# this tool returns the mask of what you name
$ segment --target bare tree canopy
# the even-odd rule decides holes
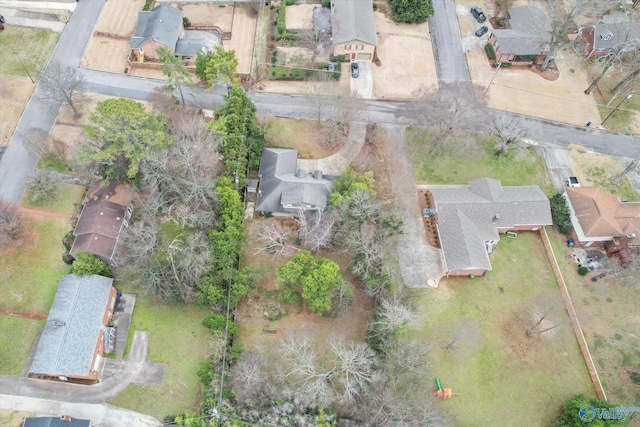
[[[53,108],[58,108],[58,105],[65,104],[71,108],[75,118],[80,117],[80,113],[77,105],[85,100],[81,92],[84,86],[83,79],[84,77],[77,67],[66,65],[57,60],[50,62],[41,75],[40,84],[43,90],[42,99],[48,101]]]
[[[529,130],[512,117],[504,115],[495,115],[494,113],[491,125],[491,133],[497,137],[497,142],[495,148],[495,152],[496,156],[501,156],[508,153],[508,152],[520,150],[526,147],[524,140],[528,134]]]
[[[47,144],[48,146],[49,134],[45,130],[38,128],[30,128],[26,133],[22,139],[22,143],[29,152],[37,156],[43,155],[47,153],[48,149]]]
[[[23,219],[17,204],[0,200],[0,252],[11,249],[19,244],[24,232],[24,226]]]

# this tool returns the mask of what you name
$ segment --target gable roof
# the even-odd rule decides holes
[[[130,41],[130,46],[132,49],[140,47],[150,40],[154,40],[159,43],[169,47],[174,50],[180,34],[183,18],[183,12],[165,3],[163,3],[149,11],[140,11],[138,14],[138,23],[134,34]]]
[[[23,427],[90,427],[91,425],[90,420],[75,418],[62,419],[62,417],[34,417],[30,418],[25,418],[24,422]]]
[[[286,208],[282,205],[293,204],[310,205],[316,207],[326,207],[333,182],[333,177],[324,176],[318,171],[312,175],[297,169],[297,149],[264,148],[262,153],[259,171],[260,180],[256,210],[263,212],[292,212],[296,209]]]
[[[495,29],[492,32],[499,41],[500,51],[507,54],[526,55],[537,55],[548,49],[547,46],[550,40],[550,35],[551,27],[545,14],[540,8],[528,5],[524,5],[508,9],[510,29]]]
[[[377,39],[373,6],[372,0],[332,0],[332,11],[331,20],[333,45],[351,41],[358,41],[377,46]]]
[[[620,237],[630,234],[640,235],[640,202],[622,202],[616,197],[605,192],[602,187],[570,187],[566,188],[566,193],[579,224],[585,236],[590,237]]]
[[[470,181],[467,187],[434,188],[430,190],[434,198],[438,220],[438,227],[446,269],[450,271],[474,268],[490,270],[491,266],[484,242],[499,239],[499,229],[508,229],[517,226],[539,226],[552,224],[549,201],[538,186],[503,187],[498,180],[486,178]]]
[[[111,181],[109,186],[105,187],[98,186],[91,190],[84,205],[74,231],[75,240],[70,251],[71,255],[81,252],[89,252],[104,260],[111,260],[115,251],[120,233],[129,215],[129,207],[131,199],[123,188],[116,181]]]
[[[104,325],[102,323],[112,287],[113,279],[97,275],[85,276],[65,275],[61,279],[31,366],[29,372],[34,374],[59,375],[74,377],[89,377],[92,366],[94,351]]]

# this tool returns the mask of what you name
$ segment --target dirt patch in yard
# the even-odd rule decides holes
[[[84,57],[82,59],[82,64],[85,68],[102,71],[118,73],[124,73],[127,64],[126,59],[129,52],[129,40],[118,40],[93,36],[90,41]]]
[[[138,12],[142,11],[145,1],[143,0],[108,0],[104,5],[97,23],[96,22],[95,31],[105,32],[125,36],[133,36],[138,20]]]
[[[428,23],[416,25],[394,23],[389,17],[376,10],[375,15],[376,27],[378,34],[378,41],[377,54],[381,62],[380,67],[374,64],[372,68],[373,78],[373,92],[376,97],[382,99],[410,99],[420,88],[437,88],[437,78]]]
[[[195,3],[193,4],[185,4],[180,7],[183,11],[185,17],[189,18],[192,26],[209,26],[213,25],[219,27],[222,31],[227,32],[232,31],[232,26],[234,19],[234,8],[230,5],[226,5],[226,7],[221,7],[217,4],[210,4]]]
[[[299,4],[286,7],[286,25],[287,29],[302,30],[309,30],[313,29],[313,10],[319,5],[315,4]]]
[[[327,157],[337,152],[344,146],[347,136],[340,133],[337,138],[337,142],[329,145],[324,138],[323,123],[318,124],[314,121],[295,119],[272,117],[262,117],[262,120],[267,122],[266,147],[289,148],[297,149],[299,158],[306,159],[318,159]]]
[[[0,80],[0,101],[2,104],[2,120],[0,120],[0,146],[4,146],[8,145],[9,141],[26,106],[36,86],[27,78],[4,76]]]

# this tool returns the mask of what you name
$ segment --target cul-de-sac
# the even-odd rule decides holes
[[[307,427],[403,426],[412,427],[539,427],[640,426],[640,0],[0,0],[0,425],[10,427]]]

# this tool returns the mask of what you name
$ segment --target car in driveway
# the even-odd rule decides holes
[[[569,187],[580,187],[579,181],[578,181],[577,177],[573,176],[571,176],[566,179],[566,185]]]
[[[3,15],[0,15],[0,23],[5,23],[5,19]]]
[[[488,27],[486,26],[482,26],[476,30],[475,34],[477,37],[481,37],[486,33],[488,32]]]
[[[359,66],[357,62],[352,62],[351,65],[351,74],[353,78],[358,78],[359,76]]]
[[[474,6],[472,7],[471,7],[470,11],[473,16],[477,21],[477,22],[482,23],[486,21],[486,17],[484,13],[480,7]]]

